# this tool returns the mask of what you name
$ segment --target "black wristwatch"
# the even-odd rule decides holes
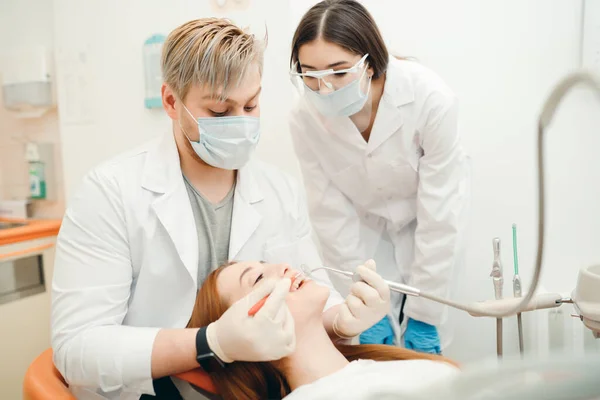
[[[208,344],[206,330],[207,332],[207,327],[203,327],[198,330],[196,337],[196,353],[197,351],[196,359],[199,364],[206,372],[210,372],[216,368],[221,368],[225,366],[225,364],[210,348]]]

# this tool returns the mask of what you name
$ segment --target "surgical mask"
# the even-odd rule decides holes
[[[292,81],[299,90],[317,109],[323,115],[329,117],[341,116],[346,117],[352,116],[362,110],[369,98],[371,83],[371,79],[369,76],[368,86],[366,92],[362,91],[361,84],[367,69],[365,64],[368,54],[366,54],[352,67],[347,69],[339,70],[308,71],[303,73],[296,71],[297,63],[293,65],[290,73]],[[348,76],[356,75],[362,68],[362,73],[352,81],[346,82],[340,88],[336,87]],[[319,93],[316,88],[317,83],[319,88],[323,85],[336,91],[325,94]],[[307,85],[307,80],[311,81],[311,85]]]
[[[195,118],[184,104],[185,111],[198,123],[199,138],[197,142],[190,139],[182,128],[182,131],[199,157],[205,162],[213,167],[230,170],[237,170],[247,164],[258,143],[260,136],[260,119],[256,117],[239,116],[221,117]]]
[[[361,83],[364,73],[363,75],[347,85],[333,92],[326,94],[321,94],[312,90],[307,86],[306,95],[309,100],[318,110],[321,114],[327,117],[348,117],[357,113],[362,110],[368,100],[371,84],[371,77],[369,79],[367,91],[363,92],[361,88]]]

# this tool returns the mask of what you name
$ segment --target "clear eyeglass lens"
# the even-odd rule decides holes
[[[302,78],[304,82],[311,90],[316,91],[326,88],[334,90],[338,90],[344,87],[360,77],[362,71],[362,67],[356,72],[352,72],[334,73],[318,78],[313,76],[309,76],[303,75]]]

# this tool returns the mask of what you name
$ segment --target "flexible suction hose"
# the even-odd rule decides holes
[[[462,304],[420,291],[420,296],[470,313],[498,318],[512,316],[527,309],[535,294],[541,274],[544,251],[545,229],[545,177],[544,142],[545,131],[549,126],[562,99],[576,85],[583,84],[594,89],[600,97],[600,80],[589,72],[579,71],[569,75],[558,84],[545,102],[538,124],[538,144],[537,148],[538,168],[538,240],[536,262],[532,280],[532,285],[527,293],[516,306],[503,310],[483,309],[470,304]]]

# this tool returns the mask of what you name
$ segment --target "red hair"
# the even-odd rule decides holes
[[[234,362],[221,369],[216,369],[209,375],[223,400],[245,400],[283,398],[291,392],[289,385],[281,372],[268,362]],[[196,301],[188,327],[199,327],[206,326],[215,321],[227,310],[228,306],[221,298],[217,289],[217,280],[220,273],[230,263],[212,272],[207,278],[198,293]],[[441,356],[419,353],[409,350],[392,346],[382,345],[336,345],[337,349],[350,361],[365,359],[380,361],[423,359],[446,362],[456,366],[454,362]]]

